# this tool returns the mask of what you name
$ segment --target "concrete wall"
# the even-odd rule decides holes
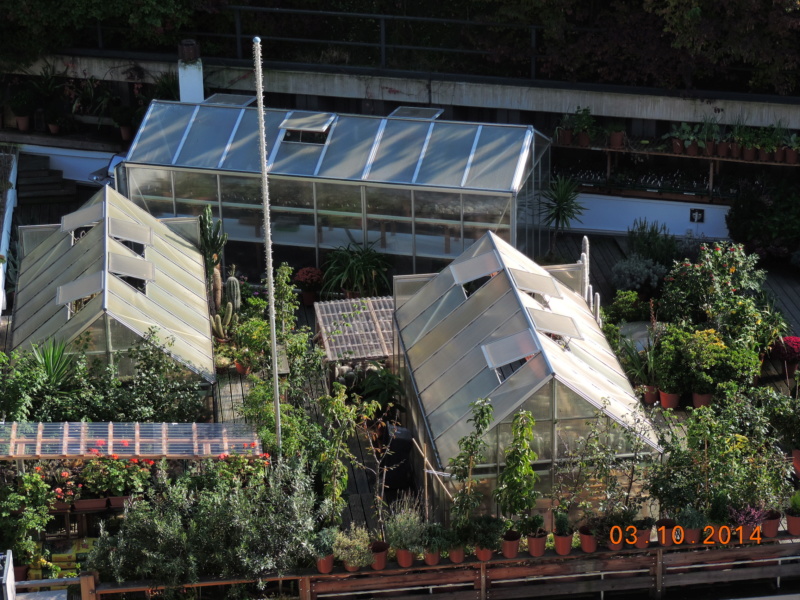
[[[677,236],[686,236],[688,231],[695,237],[728,238],[728,231],[724,219],[730,207],[725,206],[686,202],[654,200],[581,193],[578,200],[586,209],[581,218],[582,223],[573,220],[570,230],[592,232],[616,232],[624,234],[637,218],[655,221],[666,225],[670,233]],[[691,221],[691,212],[694,208],[704,210],[704,223],[696,223]]]
[[[728,124],[742,117],[749,125],[764,126],[780,121],[788,128],[800,129],[800,100],[774,97],[734,100],[714,97],[714,93],[707,93],[701,98],[689,98],[650,90],[600,91],[570,89],[543,82],[540,86],[508,85],[453,81],[431,78],[406,78],[338,73],[321,73],[285,70],[265,70],[265,88],[268,92],[297,95],[297,107],[311,108],[308,97],[321,96],[356,100],[366,113],[372,106],[380,113],[380,102],[427,104],[445,107],[462,106],[496,110],[501,120],[513,119],[519,111],[558,113],[574,112],[577,106],[588,106],[594,115],[621,118],[698,122],[708,115]],[[140,80],[151,81],[166,71],[177,71],[177,55],[174,61],[143,61],[62,55],[52,58],[59,70],[65,69],[74,76],[93,75],[100,79],[127,82]],[[254,92],[252,68],[214,65],[211,60],[203,62],[205,88],[221,88],[234,91]],[[37,73],[42,63],[31,67],[28,72]]]
[[[29,154],[50,156],[50,169],[63,171],[64,179],[73,180],[78,183],[98,186],[96,182],[90,179],[89,175],[94,171],[105,168],[114,154],[110,152],[103,152],[26,144],[20,145],[20,151]]]

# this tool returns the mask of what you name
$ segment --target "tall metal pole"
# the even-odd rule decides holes
[[[264,222],[264,238],[266,259],[267,287],[269,310],[270,337],[274,403],[277,449],[281,449],[281,425],[280,402],[277,350],[275,301],[270,218],[270,209],[267,164],[267,154],[264,116],[262,66],[260,38],[255,36],[253,43],[256,96],[258,109],[259,147],[261,167],[262,198]]]

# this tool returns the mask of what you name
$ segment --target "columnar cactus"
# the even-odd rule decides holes
[[[241,293],[239,280],[233,276],[227,278],[225,285],[225,294],[229,303],[232,303],[234,311],[239,311],[241,307]]]

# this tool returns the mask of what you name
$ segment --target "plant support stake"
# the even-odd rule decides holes
[[[261,41],[259,37],[255,37],[253,41],[254,63],[256,95],[258,111],[259,141],[259,151],[260,155],[264,221],[264,235],[267,278],[267,288],[269,307],[270,338],[275,420],[276,438],[279,454],[281,447],[281,424],[277,350],[275,301],[272,256],[268,175],[263,97],[263,81],[262,76]]]

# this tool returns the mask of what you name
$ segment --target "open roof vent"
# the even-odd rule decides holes
[[[315,113],[298,111],[294,111],[286,118],[282,122],[279,127],[284,133],[282,141],[289,142],[315,144],[325,144],[330,130],[331,125],[335,119],[335,115],[328,113]]]

